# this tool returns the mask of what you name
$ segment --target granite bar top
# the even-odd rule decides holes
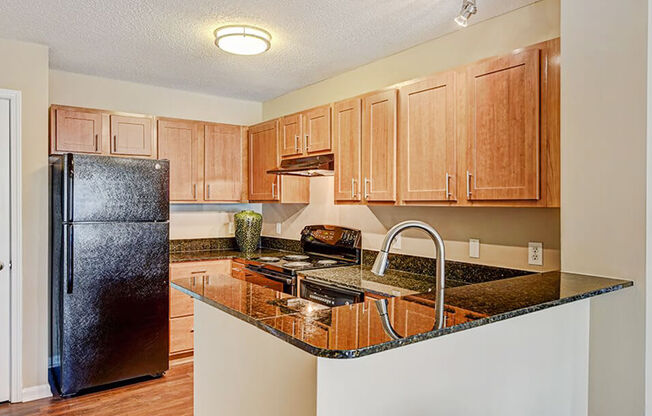
[[[369,298],[362,303],[330,308],[224,275],[200,279],[184,278],[172,281],[173,287],[197,299],[234,316],[316,356],[340,359],[360,357],[460,331],[629,287],[630,281],[558,272],[532,274],[487,282],[453,287],[449,284],[444,296],[446,321],[445,328],[433,330],[435,315],[434,292],[427,292],[395,297],[387,301],[393,327],[405,338],[392,341],[385,333],[373,301]],[[323,270],[332,272],[337,268]]]

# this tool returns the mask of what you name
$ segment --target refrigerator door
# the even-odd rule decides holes
[[[168,223],[98,223],[70,224],[65,241],[64,271],[61,286],[62,305],[61,334],[61,364],[58,382],[62,395],[74,394],[83,389],[141,376],[161,374],[168,369],[169,329],[168,313],[169,307],[169,266]]]
[[[92,155],[68,154],[64,156],[64,177],[64,205],[66,211],[64,222],[110,222],[167,221],[169,217],[169,161],[159,160],[111,157]]]

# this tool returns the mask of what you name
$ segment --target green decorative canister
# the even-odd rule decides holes
[[[234,215],[235,227],[235,238],[241,252],[246,253],[250,253],[256,251],[260,239],[262,228],[262,215],[250,210],[243,210]]]

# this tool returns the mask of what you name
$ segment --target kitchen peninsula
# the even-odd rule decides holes
[[[629,281],[557,272],[537,273],[485,281],[476,275],[473,282],[454,282],[445,291],[446,327],[432,331],[435,318],[434,293],[409,283],[410,273],[392,271],[384,278],[370,275],[367,265],[305,271],[304,276],[345,287],[374,288],[374,294],[357,304],[329,307],[225,275],[173,280],[172,287],[195,298],[195,415],[215,414],[245,415],[254,414],[285,415],[434,414],[457,415],[473,414],[502,415],[544,414],[567,415],[586,413],[588,368],[589,298],[631,286]],[[397,291],[402,295],[388,299],[391,323],[404,338],[392,341],[384,332],[374,299],[391,296]]]

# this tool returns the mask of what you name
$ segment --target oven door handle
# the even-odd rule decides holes
[[[264,269],[263,267],[251,265],[247,265],[246,268],[247,269],[263,276],[270,279],[281,282],[287,285],[294,285],[294,279],[286,277],[274,272],[269,271]]]

